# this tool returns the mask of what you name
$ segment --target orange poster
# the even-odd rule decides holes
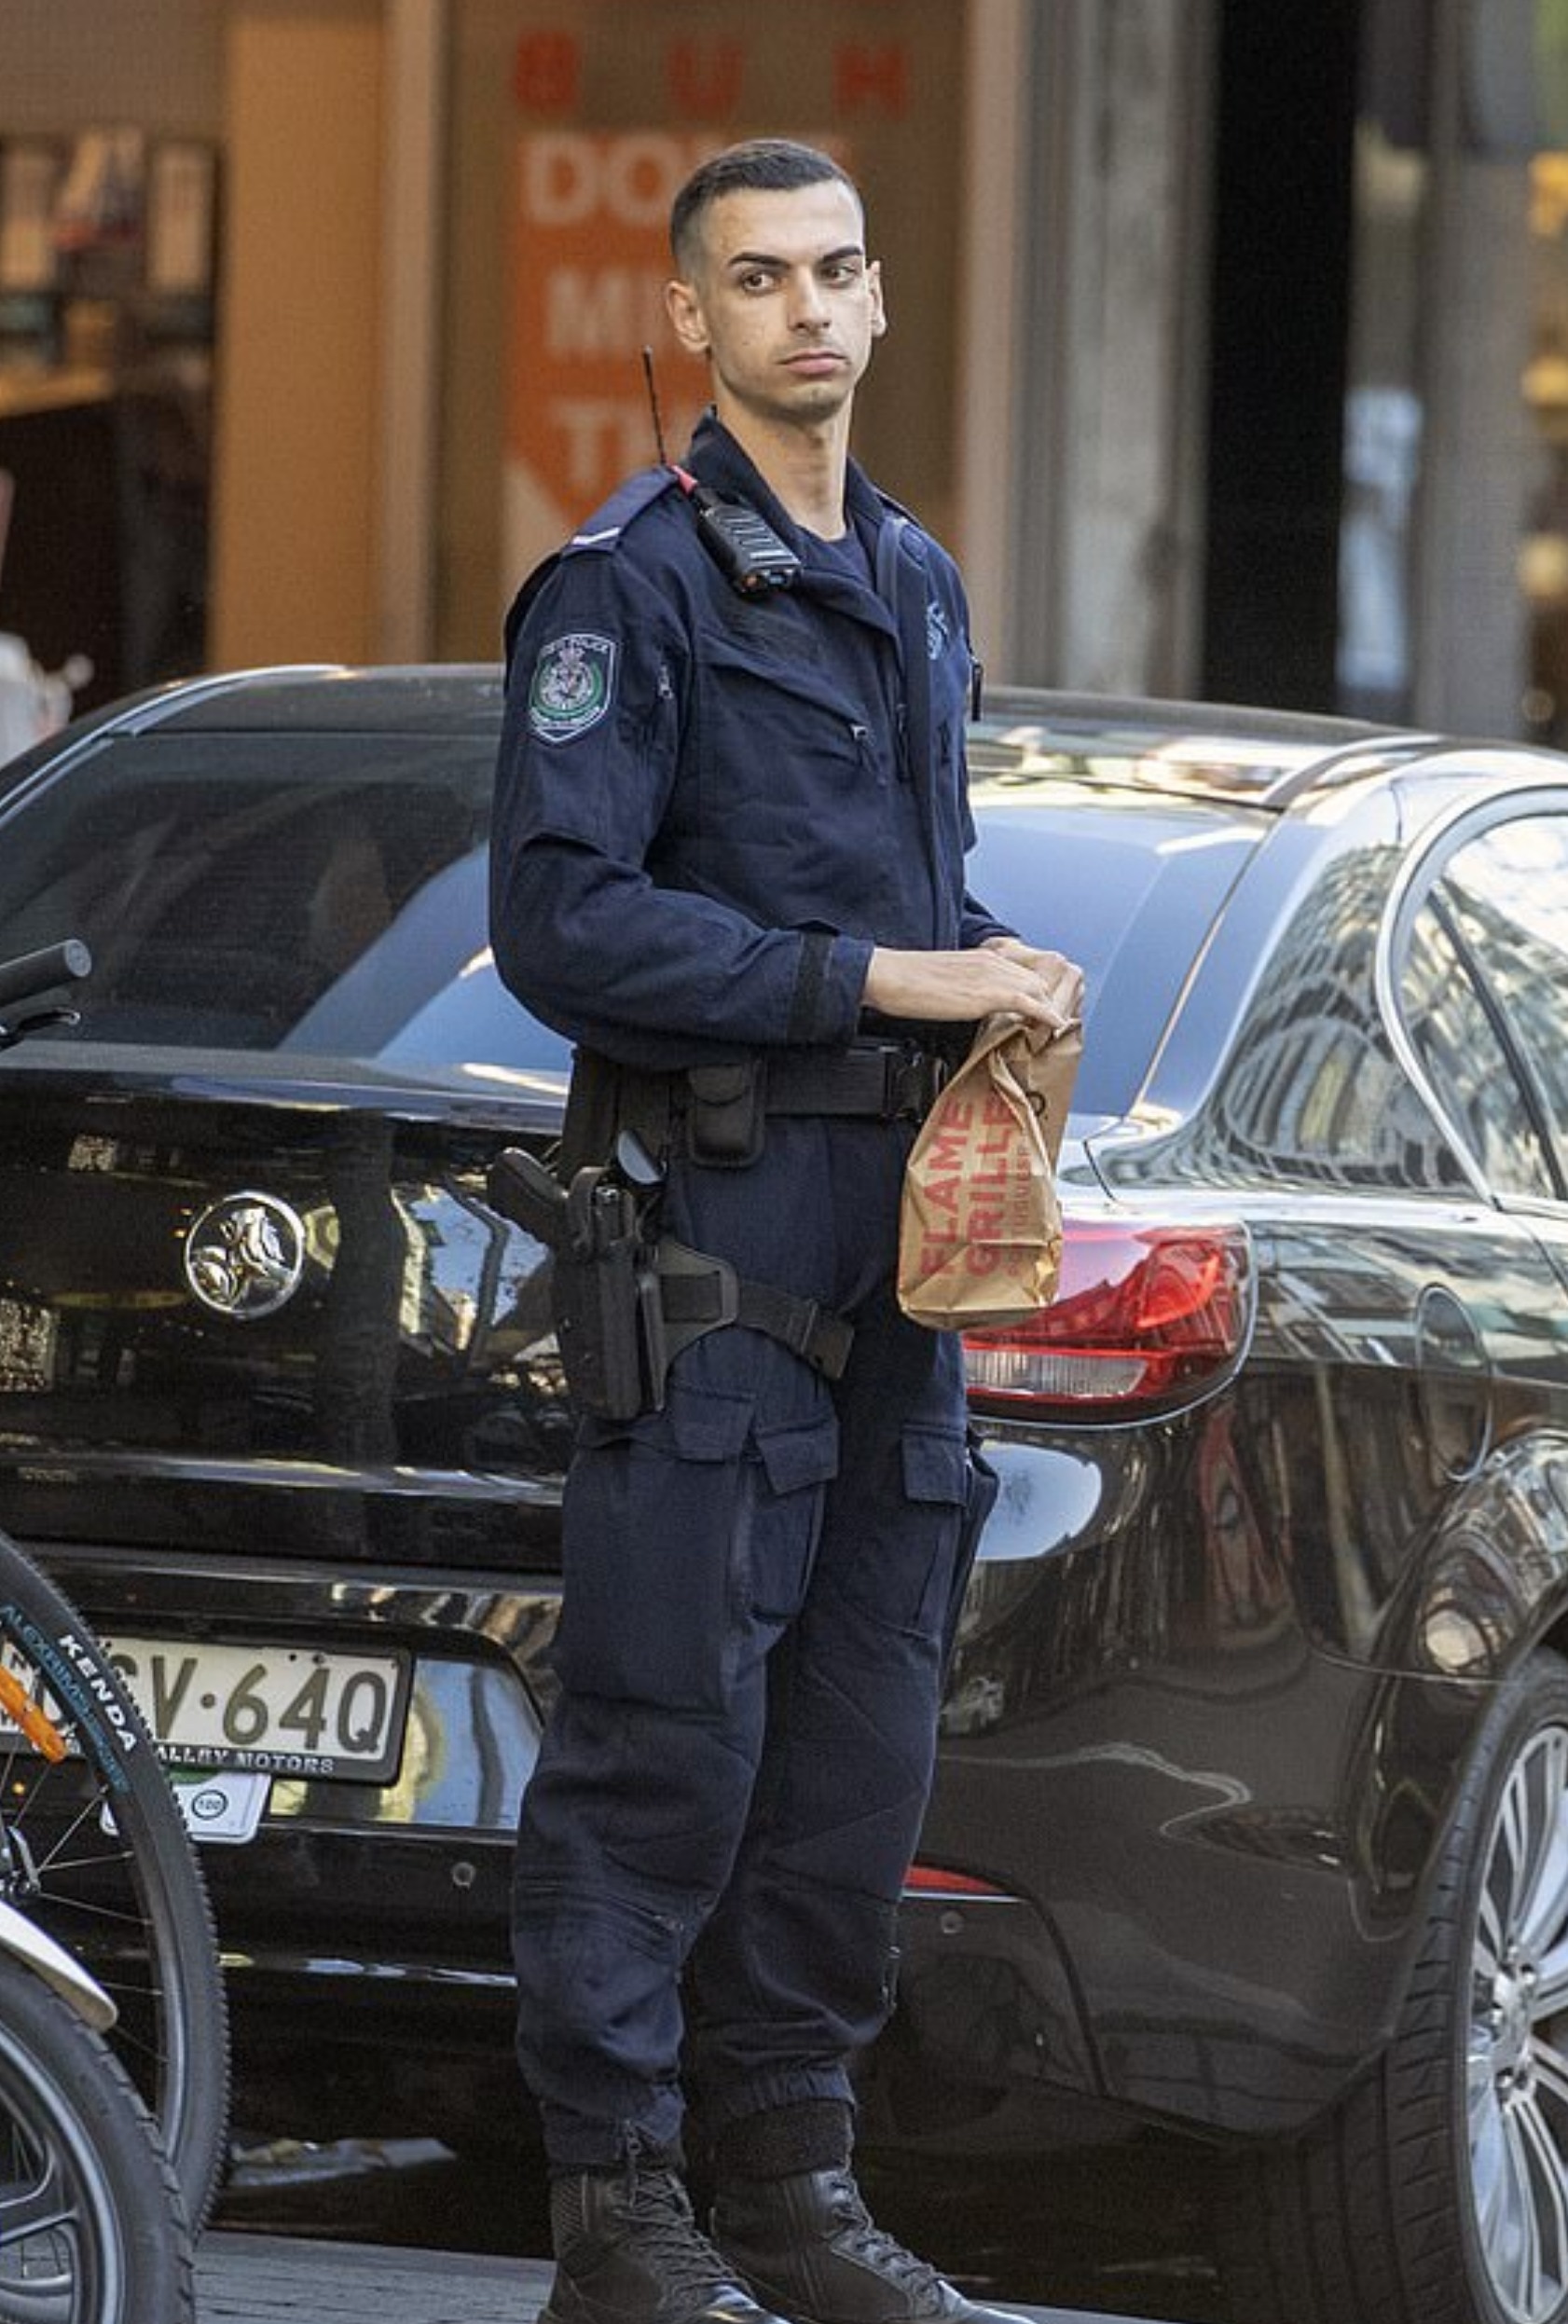
[[[873,364],[856,406],[856,448],[873,474],[941,531],[954,530],[956,337],[962,313],[957,262],[965,209],[960,175],[968,10],[954,0],[812,0],[808,7],[765,7],[754,0],[452,0],[446,291],[440,383],[442,513],[438,631],[443,654],[461,659],[485,651],[518,583],[629,474],[655,459],[640,351],[653,347],[668,452],[679,459],[708,392],[705,367],[681,355],[663,314],[668,208],[694,167],[721,147],[750,135],[790,136],[827,149],[849,165],[869,197],[872,245],[887,282],[898,360]]]
[[[505,553],[508,571],[521,573],[550,550],[628,474],[657,457],[641,351],[651,346],[668,452],[678,459],[707,396],[706,367],[681,351],[663,315],[663,287],[671,271],[667,235],[670,201],[691,170],[724,138],[656,131],[594,131],[556,128],[525,133],[516,144],[508,389]]]

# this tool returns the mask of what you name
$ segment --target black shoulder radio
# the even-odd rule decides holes
[[[724,500],[667,457],[653,377],[652,350],[643,348],[643,364],[659,461],[679,484],[694,514],[699,536],[732,586],[744,597],[752,598],[792,585],[801,571],[801,560],[758,512],[742,502]]]

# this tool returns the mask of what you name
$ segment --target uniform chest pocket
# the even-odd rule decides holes
[[[701,660],[702,754],[705,776],[722,783],[726,810],[744,814],[749,799],[776,814],[780,804],[814,808],[828,794],[851,789],[875,769],[873,712],[843,686],[832,669],[805,660],[791,662],[747,639],[714,637],[704,640]]]
[[[930,666],[931,708],[934,723],[964,724],[970,708],[973,664],[968,646],[959,643],[948,647]]]
[[[937,736],[939,755],[943,764],[950,763],[964,739],[970,705],[971,676],[974,666],[967,647],[960,645],[949,648],[930,667],[930,708],[932,734]]]

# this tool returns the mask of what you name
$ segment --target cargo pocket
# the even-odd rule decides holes
[[[563,1518],[563,1602],[555,1662],[563,1684],[578,1692],[684,1712],[722,1710],[744,1616],[754,1486],[746,1451],[754,1414],[751,1397],[671,1383],[665,1411],[623,1423],[585,1419],[566,1491]]]
[[[854,1536],[834,1558],[844,1599],[874,1629],[937,1644],[943,1630],[968,1482],[963,1430],[908,1422],[889,1450],[894,1461],[887,1497],[864,1498],[857,1510]]]
[[[954,1576],[959,1550],[962,1514],[968,1502],[970,1474],[964,1432],[908,1423],[901,1433],[902,1474],[910,1549],[909,1580],[919,1583],[919,1593],[903,1626],[928,1637],[944,1633]]]
[[[757,1491],[750,1536],[750,1604],[758,1622],[778,1626],[793,1618],[803,1604],[820,1533],[824,1486],[837,1474],[839,1423],[831,1409],[810,1422],[757,1430],[755,1448],[762,1478]]]

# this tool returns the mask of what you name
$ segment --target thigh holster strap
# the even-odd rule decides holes
[[[772,1336],[826,1378],[836,1380],[844,1373],[853,1339],[853,1327],[844,1317],[814,1301],[740,1276],[726,1260],[695,1250],[668,1237],[661,1237],[653,1254],[669,1357],[709,1330],[736,1324]]]

